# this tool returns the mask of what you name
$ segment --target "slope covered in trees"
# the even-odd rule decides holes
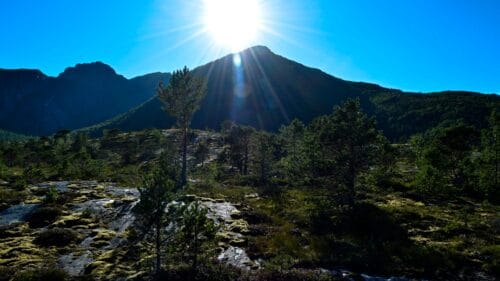
[[[57,77],[50,77],[37,70],[6,70],[0,69],[0,128],[19,133],[34,135],[45,135],[52,134],[61,129],[75,129],[101,122],[142,103],[154,95],[155,89],[160,81],[168,81],[170,74],[162,73],[154,73],[139,77],[129,79],[117,74],[111,67],[99,62],[87,64],[81,64],[68,68]]]
[[[153,281],[155,276],[172,280],[362,280],[368,276],[407,276],[403,280],[493,280],[498,274],[498,219],[499,115],[493,111],[483,131],[463,123],[438,126],[404,144],[390,144],[379,131],[373,118],[363,112],[357,100],[349,100],[326,115],[319,116],[307,125],[296,119],[273,134],[232,122],[223,122],[220,132],[190,131],[188,151],[188,182],[181,188],[181,158],[183,131],[178,129],[123,133],[109,130],[103,138],[90,139],[83,133],[60,132],[52,137],[0,144],[0,207],[7,215],[11,210],[37,202],[42,205],[27,216],[27,221],[8,225],[1,229],[0,270],[6,276],[34,275],[76,273],[80,278],[116,280],[130,276]],[[74,271],[70,260],[68,271],[67,254],[78,259],[79,271]],[[46,258],[59,259],[58,265],[46,265]],[[90,252],[95,260],[85,258],[81,247]],[[25,268],[25,260],[30,260],[35,271]],[[12,256],[13,251],[22,251],[22,256]],[[86,211],[75,206],[87,206]],[[90,246],[79,241],[91,241]],[[52,280],[72,280],[67,277]]]
[[[241,66],[235,66],[232,54],[193,70],[196,75],[206,77],[208,82],[208,94],[202,102],[200,111],[195,114],[192,127],[218,129],[222,121],[228,120],[262,129],[275,131],[281,126],[296,118],[307,123],[317,116],[329,113],[333,107],[350,98],[359,98],[363,109],[377,119],[379,126],[391,140],[404,139],[416,133],[425,131],[441,123],[462,121],[483,128],[492,109],[500,107],[500,97],[496,95],[483,95],[478,93],[458,92],[446,92],[425,94],[407,93],[372,84],[346,81],[329,75],[317,69],[310,68],[275,54],[265,47],[258,46],[241,52]],[[164,115],[161,111],[160,101],[152,99],[124,114],[91,128],[92,134],[101,135],[103,129],[118,128],[125,131],[130,131],[148,128],[165,128],[174,124],[174,120]]]

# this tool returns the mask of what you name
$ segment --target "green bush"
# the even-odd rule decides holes
[[[59,197],[59,194],[56,188],[52,186],[50,186],[45,196],[43,201],[45,204],[49,204],[56,203]]]
[[[356,205],[354,209],[339,215],[335,223],[335,229],[337,229],[345,234],[365,240],[367,239],[374,242],[408,242],[408,236],[406,230],[401,227],[390,213],[374,205],[367,203],[361,203]]]
[[[24,198],[26,194],[23,192],[8,189],[0,188],[0,204],[5,204],[4,207],[6,208],[11,205],[17,204],[23,201]],[[0,208],[2,208],[1,205]]]
[[[33,183],[37,183],[40,182],[45,179],[45,176],[43,170],[39,167],[30,165],[25,168],[23,172],[23,176],[26,181],[33,184]]]
[[[57,207],[40,207],[42,208],[35,209],[29,216],[27,220],[30,226],[30,227],[34,228],[43,227],[48,225],[55,221],[62,213],[61,209]]]
[[[64,228],[53,228],[55,229],[50,229],[43,231],[34,239],[34,243],[38,245],[47,247],[52,246],[62,247],[78,241],[80,238],[77,232],[73,230]]]
[[[0,281],[7,281],[11,280],[11,276],[13,275],[14,271],[12,268],[4,266],[0,266]]]
[[[68,274],[64,271],[60,269],[52,268],[43,268],[39,269],[31,270],[21,272],[16,274],[12,280],[13,281],[60,281],[69,280]]]
[[[0,161],[0,179],[4,179],[8,174],[8,169],[3,162],[1,158]]]
[[[23,177],[19,177],[15,178],[13,186],[16,190],[24,190],[26,188],[27,184],[27,182],[25,178]]]
[[[495,276],[500,276],[500,245],[493,245],[495,246],[491,246],[485,247],[482,251],[482,253],[488,257],[488,258],[485,264],[483,265],[483,269],[492,274]]]

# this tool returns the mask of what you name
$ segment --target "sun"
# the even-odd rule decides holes
[[[212,37],[216,44],[235,52],[247,47],[254,42],[257,37],[262,26],[261,15],[261,8],[259,4],[259,0],[204,0],[204,26],[207,33]]]

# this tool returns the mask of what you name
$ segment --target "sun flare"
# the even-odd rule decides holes
[[[232,51],[238,51],[248,46],[254,42],[258,35],[262,25],[261,14],[261,8],[259,4],[259,0],[204,0],[204,25],[206,30],[217,44]]]

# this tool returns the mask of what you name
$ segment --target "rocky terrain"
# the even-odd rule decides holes
[[[135,215],[132,210],[139,200],[139,191],[135,188],[118,187],[111,183],[101,183],[94,181],[60,181],[58,182],[48,182],[30,186],[27,191],[29,194],[26,201],[8,208],[0,212],[0,265],[15,269],[24,269],[51,263],[63,269],[72,276],[87,275],[108,279],[134,279],[146,273],[140,270],[151,257],[143,252],[140,259],[129,259],[130,252],[139,249],[130,243],[134,230]],[[243,248],[248,232],[248,223],[244,220],[236,205],[222,199],[198,198],[209,211],[208,216],[221,226],[218,236],[220,236],[218,260],[243,269],[256,269],[260,267],[259,262],[250,259]],[[57,208],[45,203],[47,194],[52,188],[64,202]],[[46,215],[41,226],[38,216],[42,213],[49,213],[52,207],[55,214]],[[197,197],[187,195],[183,200],[190,201]]]

